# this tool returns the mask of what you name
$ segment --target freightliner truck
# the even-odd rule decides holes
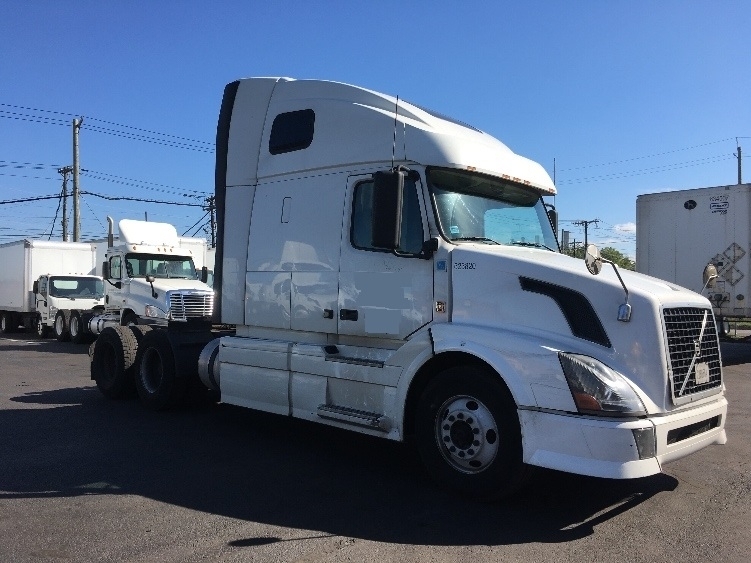
[[[114,220],[108,216],[109,232],[101,267],[105,285],[105,301],[93,315],[86,318],[85,328],[90,334],[98,335],[106,326],[123,325],[167,326],[169,322],[183,323],[210,320],[213,314],[214,294],[212,288],[204,283],[207,273],[204,265],[205,242],[201,239],[178,237],[175,227],[166,223],[121,219],[118,224],[119,238],[114,237]],[[196,269],[194,256],[200,260],[201,270]]]
[[[605,478],[635,478],[659,473],[666,463],[713,444],[725,444],[726,400],[718,341],[711,305],[703,296],[668,282],[616,268],[591,247],[586,262],[561,255],[543,197],[557,193],[546,171],[482,131],[394,97],[337,82],[250,77],[226,86],[217,127],[216,192],[218,236],[214,287],[218,295],[214,322],[235,325],[235,333],[216,338],[207,326],[174,323],[138,336],[124,326],[105,329],[93,349],[91,375],[103,393],[116,398],[134,383],[145,406],[158,410],[177,403],[189,382],[199,379],[226,403],[325,424],[391,440],[412,440],[429,473],[443,485],[477,499],[498,499],[519,488],[532,465]]]

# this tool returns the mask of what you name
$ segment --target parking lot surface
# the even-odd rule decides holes
[[[137,401],[105,400],[90,380],[87,347],[19,335],[0,339],[0,561],[134,561],[172,562],[217,561],[310,562],[317,561],[446,561],[747,562],[751,551],[751,343],[727,343],[722,350],[730,409],[727,423],[728,445],[710,447],[666,466],[663,475],[629,481],[610,481],[539,470],[520,494],[500,504],[476,504],[440,490],[430,482],[408,446],[220,404],[156,413],[146,412]]]

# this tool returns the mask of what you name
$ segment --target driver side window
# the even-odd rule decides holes
[[[122,271],[121,262],[121,256],[115,256],[110,259],[110,277],[114,279],[120,279]]]
[[[424,240],[421,211],[415,183],[412,179],[406,179],[404,185],[400,244],[396,252],[401,254],[416,255],[421,253]],[[365,181],[355,186],[351,227],[351,243],[356,248],[366,250],[385,250],[374,246],[372,240],[373,191],[374,187],[374,181]]]

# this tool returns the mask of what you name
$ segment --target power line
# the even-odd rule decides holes
[[[676,163],[649,168],[632,171],[619,172],[591,177],[575,178],[567,180],[558,180],[558,185],[564,185],[578,183],[584,183],[630,177],[667,171],[723,161],[736,158],[731,155],[718,155],[711,157],[678,163]]]
[[[161,204],[180,206],[197,207],[205,207],[201,204],[159,200],[122,196],[108,196],[88,191],[81,190],[80,195],[89,195],[111,201],[133,201],[137,202]],[[56,194],[58,195],[42,196],[10,200],[4,200],[0,201],[0,205],[13,204],[31,202],[62,198],[62,194]]]
[[[107,196],[83,190],[79,192],[82,195],[89,195],[111,201],[131,201],[149,203],[194,207],[204,207],[200,204],[187,203],[171,201],[165,201],[159,200],[138,198],[123,196]]]
[[[559,169],[559,171],[564,171],[579,170],[583,169],[603,166],[607,166],[656,157],[694,149],[721,143],[736,139],[745,138],[748,137],[731,137],[696,145],[664,152],[630,158],[621,160],[569,168]]]

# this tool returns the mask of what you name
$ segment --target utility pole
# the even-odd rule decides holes
[[[203,208],[210,213],[211,248],[216,248],[216,228],[215,205],[215,196],[210,196],[205,199],[207,206]]]
[[[597,218],[593,220],[583,220],[574,222],[574,226],[575,225],[584,227],[584,232],[585,238],[584,245],[585,251],[588,244],[588,228],[589,224],[593,223],[597,226],[599,221]]]
[[[62,204],[63,209],[62,224],[62,240],[67,243],[68,240],[68,231],[67,208],[67,198],[68,194],[67,189],[68,175],[72,172],[73,168],[69,166],[59,168],[58,171],[63,177],[62,194],[63,201]]]
[[[73,123],[73,217],[73,242],[80,242],[80,216],[79,199],[80,195],[79,176],[80,172],[79,153],[79,133],[83,118],[74,118]]]
[[[738,185],[742,185],[742,152],[741,148],[738,144],[737,147],[737,154],[734,154],[737,158],[738,181]]]

